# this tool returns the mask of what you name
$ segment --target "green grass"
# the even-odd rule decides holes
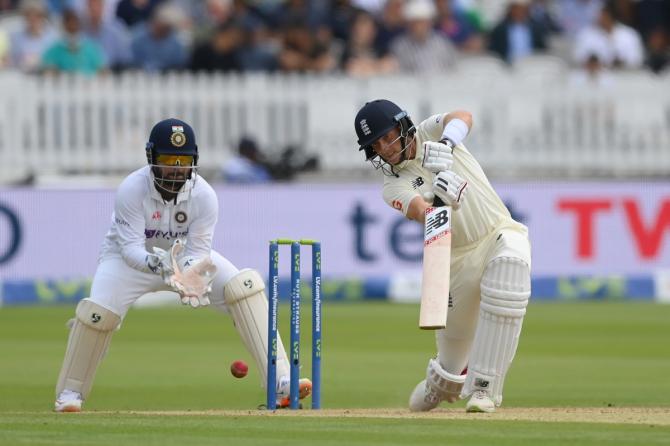
[[[51,414],[55,385],[65,347],[67,332],[64,324],[74,311],[71,307],[0,309],[0,444],[116,444],[159,444],[163,446],[189,444],[293,444],[355,444],[376,445],[434,443],[487,444],[670,444],[670,427],[626,424],[560,423],[484,420],[277,417],[127,414],[129,410],[164,410],[253,409],[265,399],[254,365],[240,343],[228,317],[215,311],[180,308],[132,310],[113,340],[110,352],[100,369],[84,415]],[[530,305],[517,357],[506,382],[504,407],[670,407],[670,306],[638,303],[542,303]],[[417,330],[418,307],[407,305],[372,304],[332,304],[324,306],[323,406],[327,408],[404,408],[410,391],[424,374],[428,358],[435,353],[433,334]],[[309,312],[304,308],[303,375],[309,375]],[[229,366],[234,359],[243,359],[251,365],[250,375],[242,380],[231,377]],[[282,333],[286,333],[287,309],[282,307]],[[102,414],[94,411],[121,411]]]

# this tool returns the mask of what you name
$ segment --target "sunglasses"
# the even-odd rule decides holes
[[[194,165],[194,157],[189,155],[170,155],[160,154],[156,156],[156,161],[157,165],[163,166],[178,167],[182,166],[189,167]]]

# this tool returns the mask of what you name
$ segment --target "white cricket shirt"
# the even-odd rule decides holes
[[[218,202],[216,194],[210,185],[201,177],[197,177],[196,182],[188,181],[173,201],[165,202],[154,185],[150,166],[146,166],[133,172],[122,182],[117,191],[111,225],[102,245],[100,260],[114,256],[121,256],[129,266],[140,271],[150,272],[145,261],[154,246],[167,250],[172,246],[175,238],[184,238],[186,242],[186,250],[184,254],[198,258],[210,255],[214,230],[218,217]]]
[[[460,209],[452,213],[452,247],[457,248],[472,244],[482,239],[493,230],[502,226],[517,227],[523,231],[527,231],[525,226],[513,220],[508,210],[491,185],[481,167],[462,143],[454,148],[454,162],[452,170],[468,182],[468,189]],[[417,126],[416,139],[416,157],[411,160],[398,172],[398,176],[384,176],[383,198],[388,204],[406,215],[411,200],[432,190],[432,185],[435,174],[422,167],[423,151],[423,142],[428,141],[440,141],[443,130],[442,121],[444,114],[439,114],[426,119]]]

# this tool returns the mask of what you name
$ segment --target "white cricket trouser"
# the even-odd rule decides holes
[[[93,281],[90,296],[92,301],[124,318],[129,308],[138,298],[147,293],[159,291],[174,291],[166,285],[160,275],[142,272],[128,266],[120,256],[103,258],[98,266]],[[217,268],[217,273],[212,284],[212,291],[210,298],[212,305],[225,310],[223,292],[225,284],[240,271],[231,262],[213,250],[210,257]],[[175,302],[178,299],[175,294]]]
[[[526,232],[515,227],[510,228],[500,228],[493,232],[478,244],[467,249],[452,249],[450,292],[453,304],[449,309],[446,329],[436,331],[436,339],[438,351],[438,359],[442,367],[448,372],[459,376],[467,364],[477,325],[481,295],[480,285],[484,271],[489,263],[494,259],[500,257],[513,257],[521,259],[530,267],[531,263],[531,254],[530,243]]]

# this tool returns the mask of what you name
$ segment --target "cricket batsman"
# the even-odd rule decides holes
[[[110,228],[104,239],[90,295],[78,304],[72,321],[65,356],[56,387],[55,412],[79,412],[89,395],[96,372],[107,351],[114,332],[118,330],[130,306],[143,294],[158,291],[175,291],[183,304],[196,308],[210,304],[230,314],[246,348],[255,360],[262,383],[266,384],[268,308],[264,282],[257,271],[249,269],[238,270],[231,262],[212,249],[212,240],[219,213],[217,196],[212,188],[197,172],[199,155],[194,132],[190,125],[178,119],[167,119],[157,123],[151,131],[146,148],[147,165],[130,174],[118,188]],[[289,406],[289,364],[283,344],[278,340],[277,378],[278,407]],[[300,399],[311,393],[311,381],[303,378],[300,382]]]
[[[429,360],[425,377],[410,394],[409,407],[411,411],[430,411],[443,401],[452,402],[467,398],[466,412],[492,412],[502,403],[504,380],[515,354],[530,293],[530,245],[526,227],[514,220],[492,187],[479,164],[463,144],[472,126],[472,117],[469,112],[459,111],[434,115],[415,126],[409,115],[393,102],[381,99],[366,103],[355,116],[355,127],[360,149],[374,167],[384,173],[383,198],[387,203],[410,219],[423,223],[426,210],[436,196],[452,209],[451,286],[448,298],[450,302],[446,329],[436,330],[437,357]]]

